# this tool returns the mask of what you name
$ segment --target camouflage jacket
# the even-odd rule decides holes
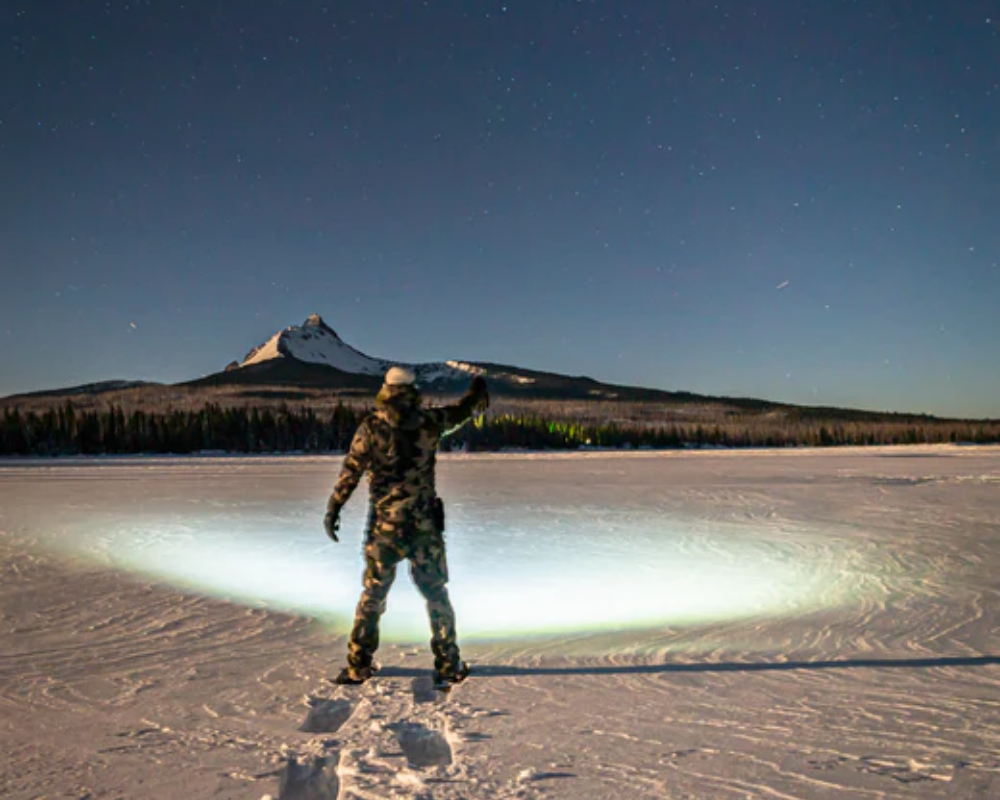
[[[432,503],[436,495],[435,482],[436,451],[442,436],[466,422],[480,405],[487,401],[488,394],[470,389],[457,404],[438,408],[422,409],[420,395],[414,387],[405,386],[383,386],[376,400],[376,411],[363,419],[356,432],[330,499],[329,506],[343,506],[356,488],[365,472],[369,473],[372,523],[406,523],[425,524],[430,519]]]

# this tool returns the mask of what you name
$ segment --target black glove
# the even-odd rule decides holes
[[[471,381],[469,389],[470,393],[477,397],[478,402],[477,407],[484,411],[490,405],[490,399],[488,387],[486,380],[482,375],[475,375]]]
[[[340,514],[341,506],[332,502],[328,505],[328,509],[324,518],[324,525],[325,531],[329,538],[334,542],[340,542],[336,532],[339,530],[340,522],[339,518]]]

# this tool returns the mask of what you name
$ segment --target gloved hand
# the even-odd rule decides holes
[[[334,542],[340,542],[336,532],[339,530],[340,521],[339,517],[340,515],[341,505],[332,502],[328,505],[328,509],[324,518],[324,525],[325,531],[329,538]]]
[[[475,375],[470,383],[469,392],[478,397],[478,409],[485,410],[490,405],[490,399],[488,387],[486,380],[482,375]]]

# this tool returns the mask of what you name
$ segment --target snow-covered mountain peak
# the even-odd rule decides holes
[[[302,326],[291,326],[277,333],[266,342],[249,353],[239,366],[244,367],[281,358],[290,358],[305,362],[326,365],[350,373],[382,376],[390,365],[382,360],[368,357],[343,342],[333,329],[326,324],[320,315],[314,313],[309,316]]]
[[[301,326],[291,326],[277,333],[266,342],[253,350],[239,364],[240,368],[280,359],[290,359],[329,366],[344,372],[382,377],[390,367],[397,365],[409,367],[416,373],[418,382],[426,385],[444,380],[468,379],[468,375],[477,373],[477,368],[457,362],[436,362],[420,364],[412,364],[371,357],[360,352],[344,342],[333,329],[329,327],[317,312],[309,315]]]
[[[320,329],[332,335],[339,340],[340,338],[332,328],[327,325],[321,316],[317,313],[312,313],[306,319],[302,326],[303,329],[310,328]]]

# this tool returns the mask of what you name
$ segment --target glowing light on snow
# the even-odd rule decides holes
[[[650,628],[797,613],[834,605],[845,588],[843,571],[826,576],[815,559],[802,563],[774,532],[756,532],[746,526],[727,526],[695,520],[687,524],[646,511],[621,521],[613,509],[568,510],[566,523],[553,522],[551,508],[514,517],[510,513],[454,526],[448,531],[450,588],[463,639]],[[340,545],[327,542],[312,507],[278,515],[273,508],[260,517],[214,515],[203,519],[177,516],[104,531],[100,548],[106,558],[123,568],[226,599],[318,616],[347,631],[361,589],[363,505],[345,517]],[[388,640],[423,641],[429,635],[423,601],[412,585],[405,563],[399,568],[382,629]]]

